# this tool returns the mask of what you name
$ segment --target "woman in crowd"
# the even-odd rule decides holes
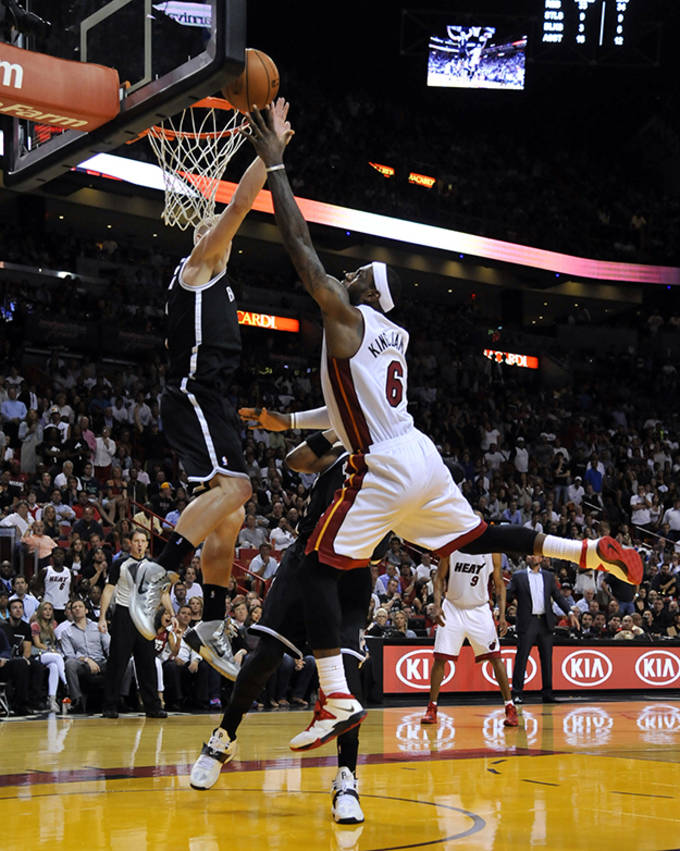
[[[56,625],[52,604],[48,602],[42,602],[38,607],[31,619],[31,632],[33,644],[33,655],[38,657],[39,661],[48,668],[48,711],[53,712],[59,712],[59,705],[56,698],[59,681],[67,686],[63,656],[60,653],[54,631]]]

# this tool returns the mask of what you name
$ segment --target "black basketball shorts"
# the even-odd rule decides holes
[[[263,613],[259,622],[251,626],[249,630],[253,635],[267,634],[281,641],[289,652],[299,656],[307,642],[303,596],[305,589],[300,577],[302,563],[304,559],[304,543],[296,542],[285,551],[264,602]],[[370,567],[343,572],[339,571],[338,588],[342,614],[341,639],[341,649],[363,659],[359,652],[359,630],[365,626],[371,595],[371,582]]]
[[[187,474],[188,481],[193,484],[206,483],[218,474],[248,478],[242,451],[240,420],[231,406],[220,394],[190,380],[185,380],[181,387],[167,386],[161,400],[161,414],[164,433],[170,446],[178,455]]]

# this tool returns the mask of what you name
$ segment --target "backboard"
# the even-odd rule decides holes
[[[95,153],[117,148],[160,119],[177,113],[191,104],[218,91],[228,79],[238,75],[244,67],[246,23],[246,0],[205,0],[199,3],[180,0],[72,0],[56,3],[52,0],[26,0],[24,8],[52,24],[50,31],[20,35],[18,46],[60,58],[108,66],[116,69],[121,83],[119,115],[90,133],[14,118],[5,118],[4,182],[6,186],[23,191],[33,191],[72,168]]]

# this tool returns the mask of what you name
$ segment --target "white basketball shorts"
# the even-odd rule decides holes
[[[456,660],[459,655],[464,639],[467,638],[473,650],[477,662],[500,656],[500,645],[491,611],[488,604],[469,609],[458,609],[445,598],[442,605],[445,622],[445,626],[438,626],[435,632],[434,656]]]
[[[367,565],[375,547],[390,530],[407,541],[444,556],[479,537],[488,526],[475,513],[454,482],[433,442],[420,431],[413,429],[408,434],[371,446],[368,453],[351,455],[347,463],[347,477],[343,487],[320,519],[307,544],[306,552],[318,551],[320,561],[341,569],[349,569]]]

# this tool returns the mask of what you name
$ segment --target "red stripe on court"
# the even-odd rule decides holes
[[[328,358],[328,371],[335,398],[347,433],[354,452],[366,452],[373,441],[371,437],[370,431],[357,396],[351,372],[349,359]]]
[[[350,569],[367,566],[371,558],[355,559],[335,553],[333,545],[336,536],[349,510],[354,503],[362,485],[363,480],[368,470],[363,454],[352,454],[347,461],[350,474],[342,489],[336,492],[334,500],[319,520],[307,543],[305,551],[307,555],[313,551],[318,551],[320,561],[340,569]]]
[[[95,767],[75,770],[57,770],[49,772],[35,771],[0,776],[0,787],[86,782],[110,780],[183,776],[190,773],[193,764],[172,764],[100,769]],[[465,759],[510,756],[534,756],[553,755],[563,752],[536,749],[508,747],[507,749],[473,749],[421,754],[408,754],[401,752],[358,755],[358,764],[382,764],[398,762],[416,762]],[[225,773],[312,767],[337,767],[337,754],[323,757],[303,757],[295,756],[264,760],[232,761]],[[101,793],[105,794],[106,790],[102,788]]]

